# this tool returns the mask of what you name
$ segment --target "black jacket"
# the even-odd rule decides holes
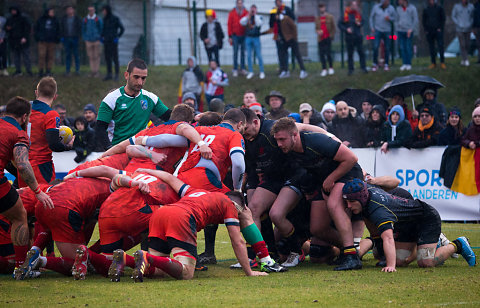
[[[360,26],[355,23],[355,14],[350,14],[348,15],[349,17],[348,22],[345,22],[343,17],[339,19],[338,24],[338,28],[345,33],[345,39],[347,40],[351,39],[360,38],[363,36],[362,28],[364,23],[362,18],[361,24]],[[347,33],[347,28],[352,28],[352,33]]]
[[[34,29],[34,35],[35,39],[39,42],[43,42],[58,43],[60,39],[60,24],[57,18],[53,16],[53,18],[48,15],[48,9],[44,15],[39,18],[36,23]]]
[[[432,110],[434,114],[433,114],[435,118],[438,123],[442,128],[445,127],[447,120],[448,116],[447,115],[447,111],[445,107],[442,103],[438,103],[435,98],[434,100],[430,101],[425,100],[423,103],[418,105],[416,109],[416,110],[420,111],[424,108],[428,108]]]
[[[73,147],[77,154],[78,160],[77,162],[81,161],[87,157],[95,148],[95,135],[94,130],[87,126],[84,131],[75,130],[74,135],[75,135],[75,139],[73,143]]]
[[[391,140],[392,132],[392,127],[388,121],[385,122],[383,126],[381,135],[382,141],[388,143],[388,148],[398,148],[404,146],[408,142],[411,137],[412,133],[411,127],[408,121],[404,120],[397,125],[396,130],[396,135],[394,141]]]
[[[424,148],[437,145],[440,132],[442,128],[436,120],[430,128],[421,131],[418,126],[414,131],[412,136],[405,146],[409,148]]]
[[[422,22],[425,32],[434,32],[438,30],[436,29],[440,29],[443,31],[445,24],[446,18],[444,9],[440,5],[434,4],[433,6],[427,5],[423,12],[422,17]]]
[[[384,122],[384,119],[380,119],[379,121],[375,122],[371,120],[367,120],[365,123],[365,135],[364,140],[367,147],[378,147],[381,145],[382,137],[382,130]],[[372,145],[368,145],[371,141]]]
[[[475,9],[474,8],[473,18],[474,16],[473,27],[476,28],[480,28],[480,2],[477,2],[474,7]]]
[[[67,28],[66,30],[68,16],[64,16],[61,20],[60,24],[61,32],[61,37],[65,38],[66,37],[76,38],[80,38],[82,34],[82,23],[81,18],[76,15],[72,18],[74,18],[74,25],[73,36],[67,36]]]
[[[440,133],[438,139],[438,145],[460,145],[462,137],[465,133],[466,132],[466,128],[464,128],[461,134],[457,136],[456,130],[454,127],[448,124]]]
[[[102,36],[105,42],[106,41],[113,41],[116,39],[120,38],[123,34],[125,30],[125,29],[120,19],[116,16],[111,13],[110,13],[105,16],[105,17],[103,21],[104,23],[102,32]]]
[[[217,45],[219,49],[222,49],[223,45],[224,33],[220,24],[218,21],[215,21],[215,34],[217,41]],[[202,26],[200,32],[200,37],[202,41],[203,41],[208,38],[208,26],[206,21]]]
[[[23,47],[29,47],[31,29],[32,27],[30,22],[28,18],[22,14],[20,10],[16,7],[11,7],[17,10],[17,14],[9,17],[6,22],[5,27],[6,32],[8,36],[8,41],[11,48],[16,49]],[[27,42],[25,44],[21,44],[20,42],[22,38],[26,38]]]
[[[365,147],[364,136],[364,129],[363,120],[358,117],[353,118],[350,113],[347,118],[340,118],[337,116],[334,117],[331,124],[329,126],[327,130],[336,136],[342,141],[346,141],[350,142],[350,147],[354,148]]]

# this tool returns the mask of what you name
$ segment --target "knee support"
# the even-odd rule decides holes
[[[434,259],[436,248],[434,247],[425,247],[427,248],[423,248],[417,249],[417,261],[424,260]]]

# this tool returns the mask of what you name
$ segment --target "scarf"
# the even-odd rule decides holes
[[[391,125],[392,131],[391,137],[391,141],[394,141],[396,136],[396,131],[397,125]]]
[[[355,16],[355,22],[356,22],[360,23],[362,20],[362,18],[359,12],[350,8],[351,7],[347,7],[344,12],[344,22],[348,23],[349,21],[349,16],[350,14],[354,14]]]
[[[418,124],[419,131],[420,130],[422,133],[425,129],[426,130],[432,127],[434,123],[434,118],[432,115],[432,118],[430,122],[426,125],[423,125],[420,120]]]

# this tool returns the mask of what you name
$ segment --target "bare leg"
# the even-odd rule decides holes
[[[248,207],[250,208],[252,216],[253,216],[253,220],[259,229],[261,231],[261,217],[264,212],[268,211],[276,199],[277,195],[263,188],[259,187],[255,189],[255,190],[251,196],[248,200]]]
[[[327,207],[330,214],[334,222],[337,229],[341,236],[343,247],[353,246],[353,234],[351,221],[345,210],[346,209],[342,197],[342,191],[344,184],[342,183],[336,183],[333,188],[329,196],[323,196],[327,201]]]
[[[298,195],[295,191],[288,187],[283,187],[278,196],[272,206],[269,213],[271,219],[274,224],[279,231],[284,237],[288,236],[294,227],[293,225],[286,217],[289,212],[294,209],[300,199]]]

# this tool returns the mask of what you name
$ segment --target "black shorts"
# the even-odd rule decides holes
[[[417,200],[415,201],[420,202],[424,205],[424,213],[421,222],[415,221],[416,222],[396,223],[394,227],[394,232],[396,236],[395,240],[398,242],[415,242],[419,245],[429,244],[433,244],[437,243],[441,232],[441,219],[437,210],[431,206],[421,201]]]
[[[269,191],[277,195],[278,195],[283,187],[288,187],[295,191],[300,197],[302,194],[299,188],[295,185],[289,181],[284,181],[282,177],[277,179],[272,177],[263,177],[261,181],[256,185],[248,185],[248,189],[255,189],[259,187]]]
[[[9,192],[8,190],[7,194],[0,198],[0,213],[2,213],[12,208],[16,203],[19,197],[19,195],[16,190],[16,189],[11,186]]]
[[[182,248],[189,253],[197,260],[197,247],[189,243],[184,242],[171,237],[167,237],[167,242],[157,237],[148,237],[148,247],[167,255],[170,255],[171,251],[174,247]]]
[[[344,184],[353,179],[356,178],[363,180],[363,172],[359,164],[357,163],[352,167],[353,168],[349,171],[339,179],[335,182],[338,183],[342,183]],[[315,192],[314,197],[311,201],[320,201],[324,200],[323,196],[322,192],[323,193],[328,196],[330,194],[323,190],[323,184],[324,180],[328,177],[329,173],[328,175],[324,175],[319,183],[317,183],[317,192]]]
[[[14,255],[15,253],[13,246],[13,244],[0,244],[0,256],[3,257],[8,257]]]

